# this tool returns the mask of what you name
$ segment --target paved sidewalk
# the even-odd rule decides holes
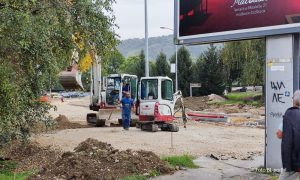
[[[180,180],[224,180],[231,179],[246,180],[251,179],[255,180],[257,179],[262,180],[266,180],[270,179],[270,176],[256,173],[251,171],[256,170],[254,169],[263,165],[263,157],[257,157],[254,161],[233,160],[219,161],[206,157],[201,157],[193,161],[202,168],[196,169],[190,169],[182,171],[177,172],[173,175],[162,176],[160,177],[154,178],[154,180],[175,180],[173,179]]]

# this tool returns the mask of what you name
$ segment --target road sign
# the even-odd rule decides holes
[[[200,88],[202,86],[201,83],[190,83],[190,87],[196,87],[194,88],[199,87]]]
[[[176,64],[173,64],[172,62],[171,67],[171,73],[176,73]]]
[[[193,93],[192,92],[193,87],[194,88],[201,88],[202,84],[200,83],[190,83],[190,96],[191,98]]]

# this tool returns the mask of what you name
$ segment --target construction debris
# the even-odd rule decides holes
[[[185,105],[187,109],[187,114],[191,120],[200,121],[219,122],[223,122],[227,125],[242,126],[253,127],[264,128],[265,122],[265,107],[256,107],[251,105],[245,104],[221,104],[217,102],[222,102],[226,100],[226,99],[220,96],[212,94],[208,96],[196,97],[188,97],[184,99]]]

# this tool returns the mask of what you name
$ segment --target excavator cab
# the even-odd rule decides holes
[[[106,79],[106,88],[105,99],[102,98],[102,102],[104,99],[105,103],[105,106],[108,107],[117,106],[119,105],[119,101],[124,97],[124,93],[128,91],[131,95],[132,100],[136,100],[137,96],[137,76],[133,75],[123,74],[122,75],[118,74],[111,74],[113,75],[109,75]]]
[[[175,119],[173,118],[174,112],[174,107],[175,103],[173,97],[173,83],[171,79],[167,77],[144,77],[141,79],[140,86],[140,113],[139,111],[140,118],[139,116],[140,121],[160,121],[164,122],[168,121],[172,121]]]
[[[173,93],[173,82],[171,78],[165,77],[144,77],[140,79],[139,90],[139,105],[138,109],[139,119],[137,127],[141,128],[143,130],[155,132],[160,128],[161,130],[166,131],[176,132],[180,129],[172,122],[175,120],[175,107],[176,101],[180,99],[182,103],[181,102],[181,106],[184,122],[185,120],[185,114],[184,105],[182,99],[182,95],[180,91]]]
[[[98,111],[98,114],[92,113],[87,114],[87,122],[90,124],[94,124],[97,126],[103,126],[108,123],[113,124],[115,123],[122,124],[122,110],[120,105],[120,101],[124,96],[125,92],[129,92],[131,94],[131,98],[135,101],[137,97],[137,86],[138,80],[136,75],[122,74],[109,74],[105,79],[105,87],[101,93],[101,98],[97,101],[100,103],[92,103],[89,108],[94,111]],[[131,114],[132,122],[137,121],[137,116],[133,111]],[[97,92],[95,95],[97,96]]]
[[[126,75],[123,77],[122,84],[122,97],[124,97],[124,93],[127,92],[129,92],[131,96],[131,97],[135,102],[137,98],[137,85],[138,79],[137,81],[137,76],[130,75]]]
[[[121,84],[121,77],[117,76],[113,76],[111,77],[107,77],[106,84],[107,82],[106,89],[106,98],[105,96],[106,101],[106,105],[110,106],[114,106],[118,105],[118,103],[120,99]]]

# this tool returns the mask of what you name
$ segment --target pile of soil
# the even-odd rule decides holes
[[[49,164],[53,163],[60,158],[61,154],[63,154],[59,151],[54,151],[49,149],[51,148],[47,147],[40,147],[37,143],[29,142],[14,142],[12,145],[4,149],[3,157],[5,157],[5,160],[10,160],[18,163],[15,172],[31,171],[34,169],[38,169],[42,168],[44,164]]]
[[[43,167],[41,171],[30,178],[31,179],[104,179],[102,180],[111,179],[115,179],[138,174],[149,174],[154,171],[164,174],[168,174],[174,171],[171,167],[159,158],[158,156],[151,152],[145,151],[134,151],[130,150],[122,151],[115,149],[109,144],[92,139],[88,139],[80,144],[74,149],[74,152],[66,152],[54,163],[50,163]]]
[[[60,115],[52,121],[51,122],[49,127],[46,127],[44,122],[38,122],[34,127],[30,128],[30,132],[34,134],[35,134],[58,130],[73,129],[85,128],[89,128],[93,126],[88,125],[84,125],[79,123],[70,122],[67,117],[63,115]]]
[[[196,111],[202,111],[202,110],[210,108],[211,105],[208,104],[209,100],[209,97],[207,96],[203,96],[201,97],[188,97],[184,98],[184,103],[185,107],[191,110]]]
[[[59,130],[70,129],[87,128],[92,127],[88,125],[84,125],[77,123],[73,123],[69,121],[67,117],[63,115],[59,115],[55,120],[56,124],[54,125],[54,129]]]

